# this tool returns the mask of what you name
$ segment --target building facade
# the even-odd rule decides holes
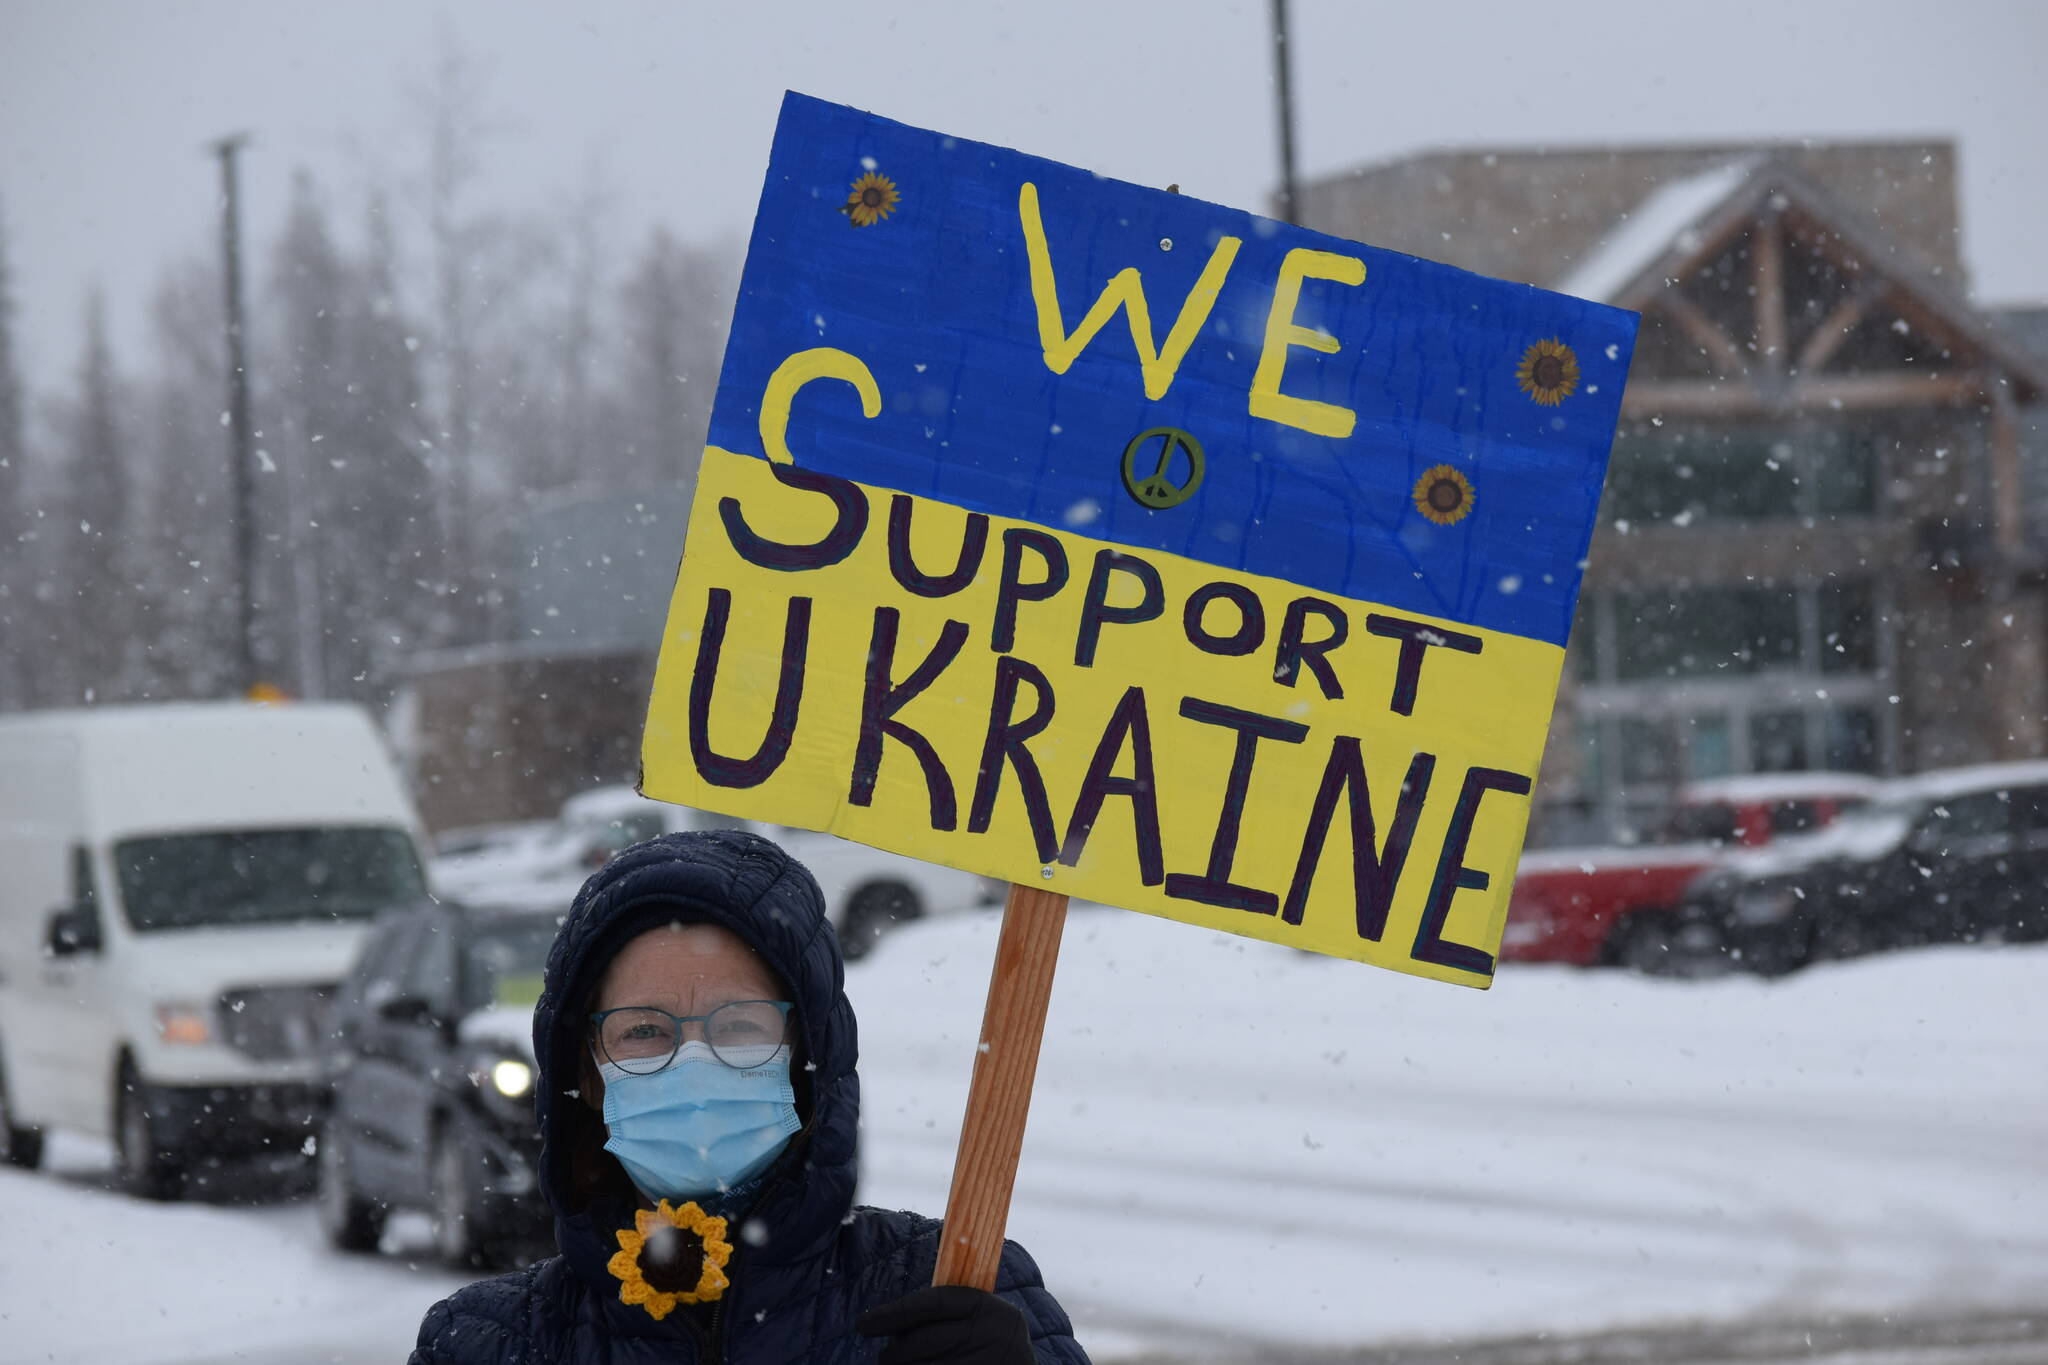
[[[564,799],[595,786],[636,782],[639,769],[639,738],[689,511],[689,487],[676,485],[645,490],[573,492],[548,499],[499,533],[498,578],[507,599],[498,640],[475,647],[424,654],[409,661],[389,728],[410,773],[425,821],[433,830],[553,816]]]
[[[1637,310],[1644,316],[1540,791],[1537,838],[1548,843],[1632,836],[1655,823],[1683,782],[1737,774],[1830,769],[1888,774],[2048,753],[2048,622],[2040,412],[2048,370],[2020,329],[1970,305],[1957,243],[1953,149],[1944,143],[1444,152],[1366,168],[1305,187],[1303,221],[1325,231]]]

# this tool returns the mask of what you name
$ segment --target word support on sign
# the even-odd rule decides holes
[[[1498,282],[791,95],[778,130],[662,650],[645,738],[645,790],[663,799],[815,829],[1002,878],[1449,981],[1488,983],[1539,764],[1635,327],[1632,314]]]

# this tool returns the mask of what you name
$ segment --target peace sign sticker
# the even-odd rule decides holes
[[[1154,510],[1166,510],[1187,501],[1199,489],[1204,476],[1205,458],[1201,445],[1191,433],[1177,428],[1159,427],[1142,432],[1127,445],[1122,458],[1122,477],[1125,488],[1137,503]],[[1146,448],[1156,440],[1160,443],[1149,474],[1140,474]],[[1175,482],[1176,454],[1184,455],[1189,472],[1184,482]]]

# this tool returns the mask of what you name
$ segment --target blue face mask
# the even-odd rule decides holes
[[[794,1104],[790,1049],[784,1046],[760,1066],[741,1070],[720,1062],[706,1043],[692,1040],[684,1044],[666,1069],[652,1074],[631,1074],[606,1061],[599,1068],[605,1084],[603,1115],[610,1136],[605,1149],[617,1157],[640,1191],[651,1199],[682,1199],[709,1196],[746,1184],[764,1172],[801,1126]]]

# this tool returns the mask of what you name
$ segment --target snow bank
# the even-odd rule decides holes
[[[2033,1232],[2048,1216],[2048,1080],[2038,1049],[2048,1030],[2047,949],[1939,949],[1817,969],[1780,981],[1683,982],[1511,964],[1492,991],[1480,994],[1120,912],[1076,908],[1068,928],[1011,1225],[1076,1314],[1086,1342],[1142,1336],[1186,1352],[1232,1338],[1327,1343],[1594,1327],[1678,1317],[2035,1301],[2048,1294],[2048,1246]],[[866,1199],[938,1212],[942,1208],[996,926],[993,918],[949,921],[889,940],[848,979],[863,1029]]]
[[[405,1257],[345,1257],[329,1251],[306,1203],[253,1208],[148,1204],[98,1187],[90,1173],[106,1159],[103,1149],[60,1140],[52,1156],[62,1175],[0,1171],[0,1360],[68,1365],[161,1365],[205,1361],[404,1360],[425,1310],[467,1278]]]

